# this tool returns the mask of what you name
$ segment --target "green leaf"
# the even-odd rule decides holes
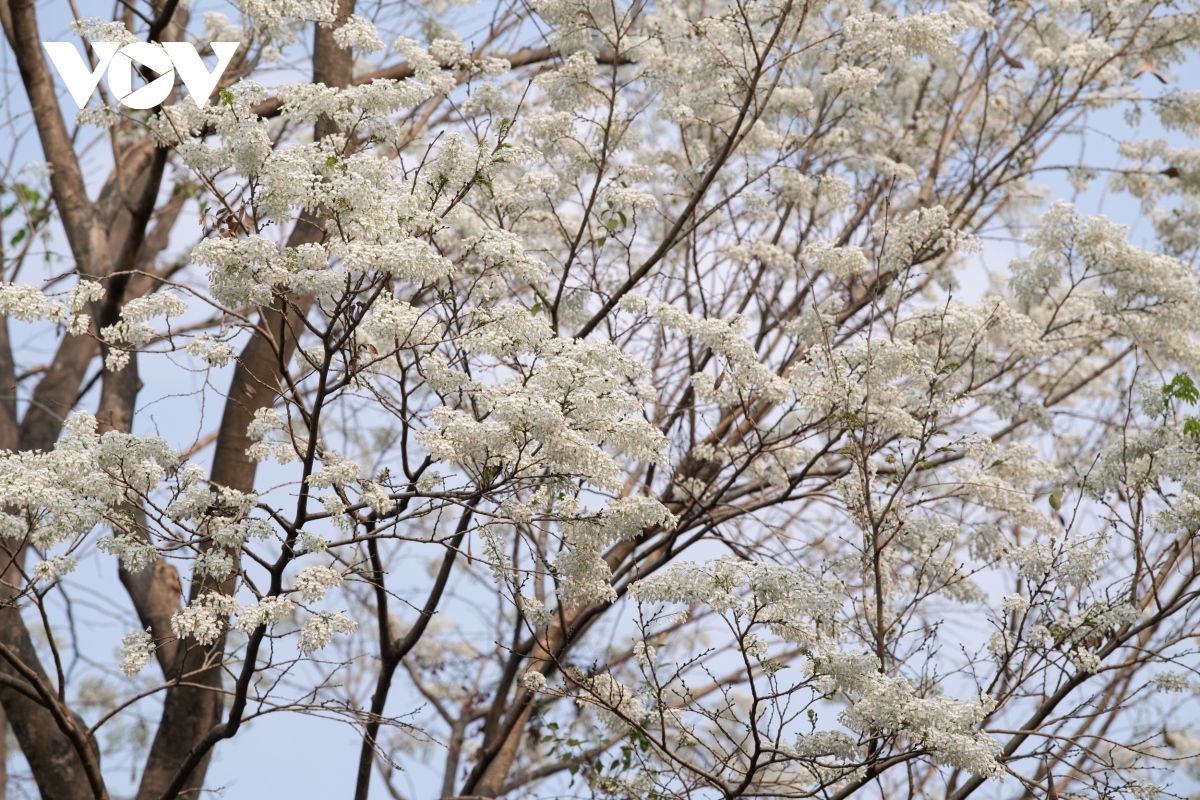
[[[10,246],[15,246],[25,239],[27,232],[27,228],[22,228],[13,236],[11,238],[9,242]]]
[[[1184,422],[1183,431],[1184,435],[1194,439],[1200,437],[1200,420],[1196,417],[1187,417]]]
[[[1058,511],[1061,507],[1064,490],[1060,488],[1054,490],[1050,493],[1048,501],[1052,509]]]
[[[619,225],[618,219],[614,218],[610,218],[606,224],[607,229],[611,233],[616,231]]]
[[[27,203],[33,205],[37,205],[40,201],[42,197],[39,191],[30,187],[24,183],[18,182],[14,186],[18,195]]]
[[[220,104],[227,106],[231,106],[234,101],[234,95],[228,88],[222,88],[219,92]]]
[[[624,228],[628,226],[627,218],[624,212],[618,211],[617,213],[620,220],[621,227]]]
[[[1162,390],[1165,396],[1182,400],[1190,404],[1195,404],[1200,398],[1200,391],[1187,373],[1181,373],[1174,376],[1170,383],[1164,385]]]
[[[603,247],[607,241],[607,237],[600,237],[597,241],[597,246],[599,247]]]

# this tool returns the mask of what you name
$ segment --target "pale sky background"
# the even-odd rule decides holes
[[[211,795],[227,798],[347,797],[352,789],[360,739],[347,725],[288,713],[251,722],[236,738],[218,745],[208,779]],[[164,398],[139,409],[135,433],[157,432],[175,444],[185,444],[215,425],[220,415],[219,397],[211,389],[204,393],[204,374],[150,367],[145,361],[143,398]],[[94,595],[75,588],[81,642],[98,659],[119,647],[120,635],[139,627],[116,576],[115,561],[106,556],[82,561],[75,587],[86,577]],[[1118,167],[1116,148],[1121,139],[1162,137],[1153,115],[1145,114],[1140,129],[1130,130],[1120,108],[1094,113],[1087,121],[1087,136],[1062,139],[1045,159],[1046,164],[1076,164],[1081,146],[1086,146],[1089,163]],[[1084,213],[1101,213],[1130,226],[1134,240],[1146,246],[1152,243],[1152,227],[1139,215],[1136,201],[1107,191],[1103,175],[1087,193],[1077,194],[1062,172],[1043,172],[1038,181],[1052,187],[1052,198],[1073,198]],[[962,277],[961,297],[974,300],[986,288],[985,271],[1001,269],[1021,248],[1017,242],[989,238],[975,268]],[[17,130],[0,133],[0,159],[9,159],[17,171],[23,163],[44,160],[27,116],[17,121]],[[25,99],[7,43],[0,43],[0,70],[6,117],[12,119],[26,110]],[[46,40],[70,40],[68,5],[61,0],[38,4],[43,36]],[[48,330],[15,323],[11,333],[20,350],[54,345]],[[410,798],[424,800],[438,795],[429,775],[414,771],[397,782],[402,787],[409,781]],[[111,163],[104,147],[95,147],[84,160],[96,186],[103,180]],[[178,242],[188,242],[197,235],[193,213],[185,212],[178,226]],[[1182,89],[1200,88],[1200,72],[1185,65],[1176,69]],[[111,14],[112,3],[79,0],[83,16]],[[108,771],[114,797],[132,793],[135,785]],[[231,369],[213,371],[209,378],[221,391],[228,385]],[[51,251],[69,257],[64,238],[52,240]],[[1148,76],[1142,76],[1142,90],[1151,95],[1160,87]],[[64,112],[70,120],[76,109],[63,90]],[[199,0],[193,11],[194,15],[220,4]],[[374,798],[387,797],[381,784],[371,791]],[[1167,137],[1178,146],[1188,142],[1175,133]],[[115,658],[107,668],[120,680]],[[82,672],[98,668],[81,663],[75,667]],[[105,610],[115,606],[120,612],[116,619]]]

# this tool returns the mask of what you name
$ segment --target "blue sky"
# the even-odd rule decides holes
[[[359,745],[357,734],[343,723],[282,713],[252,722],[235,739],[218,746],[207,784],[224,798],[347,796],[352,785]],[[219,393],[205,386],[206,375],[181,368],[175,370],[145,369],[143,398],[163,398],[140,408],[136,424],[137,432],[155,432],[182,447],[216,424],[220,415]],[[105,556],[82,563],[77,580],[85,580],[95,596],[80,595],[80,641],[93,657],[102,658],[117,648],[121,634],[138,627],[116,578],[113,561]],[[1089,162],[1117,166],[1116,148],[1121,139],[1164,136],[1152,115],[1146,114],[1139,129],[1130,129],[1120,107],[1093,113],[1086,122],[1086,135],[1061,139],[1044,163],[1070,164],[1078,161],[1080,149],[1085,147]],[[1089,191],[1078,195],[1062,172],[1045,172],[1039,180],[1051,187],[1053,198],[1073,198],[1085,213],[1103,213],[1130,226],[1135,241],[1150,245],[1151,227],[1140,217],[1136,200],[1106,191],[1106,180],[1097,180]],[[961,293],[970,299],[985,288],[985,270],[999,270],[1022,249],[1017,241],[988,240],[976,269],[965,272]],[[44,38],[68,40],[66,2],[39,3]],[[32,325],[13,328],[13,337],[32,360],[55,342],[50,330]],[[23,112],[24,102],[7,45],[1,45],[4,66],[3,81],[10,118]],[[43,160],[34,135],[12,138],[14,166]],[[97,187],[111,165],[106,147],[92,147],[84,160]],[[186,212],[176,235],[180,244],[192,240],[197,233],[192,212]],[[1176,68],[1183,88],[1200,88],[1200,71],[1185,65]],[[413,772],[408,778],[420,797],[432,797],[431,778]],[[111,3],[80,0],[83,15],[111,13]],[[215,370],[206,377],[218,390],[227,387],[231,370]],[[122,775],[111,772],[114,794],[129,792],[133,784],[121,785]],[[66,257],[66,242],[60,237],[50,242],[50,251]],[[115,605],[124,612],[115,620],[100,604]],[[1143,76],[1144,90],[1150,93],[1159,89],[1150,76]],[[64,92],[64,112],[70,119],[75,108]],[[28,131],[30,121],[18,117],[17,127]],[[1186,143],[1177,133],[1167,137],[1177,144]],[[194,13],[198,15],[207,5],[198,1]],[[384,796],[380,786],[374,796]],[[87,609],[85,600],[97,606]]]

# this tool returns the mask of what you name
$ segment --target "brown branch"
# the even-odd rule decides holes
[[[154,740],[137,798],[172,800],[182,792],[201,788],[213,745],[235,734],[241,723],[237,702],[231,711],[229,723],[221,723],[224,702],[221,659],[209,656],[223,652],[226,637],[222,636],[206,651],[196,647],[184,651],[180,671],[196,676],[190,685],[174,685],[165,696],[162,720]],[[272,306],[260,309],[260,322],[237,362],[221,420],[210,478],[213,484],[246,492],[253,489],[258,464],[246,456],[248,426],[257,410],[275,403],[283,373],[299,341],[293,331],[301,330],[313,298],[282,296]],[[345,87],[352,79],[353,53],[338,46],[333,39],[333,27],[315,26],[313,82]],[[324,220],[302,212],[289,238],[288,247],[320,241],[324,235]],[[203,581],[193,581],[188,600],[194,600],[204,591],[232,592],[232,585],[212,586]],[[354,13],[354,0],[340,0],[337,17],[342,20]],[[319,139],[332,131],[332,125],[323,120],[317,123],[314,136]],[[247,655],[246,672],[254,674],[254,655]],[[249,690],[239,681],[239,693]]]

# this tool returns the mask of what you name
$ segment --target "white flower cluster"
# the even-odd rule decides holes
[[[313,566],[305,569],[296,576],[293,585],[293,590],[297,593],[307,602],[314,602],[323,599],[327,590],[341,585],[343,577],[340,573],[326,566]]]
[[[636,641],[632,651],[632,655],[635,663],[642,667],[648,667],[654,663],[657,655],[656,648],[643,640]]]
[[[796,756],[810,758],[826,756],[831,756],[844,760],[854,760],[862,757],[862,752],[856,740],[846,733],[839,731],[818,731],[811,734],[797,736],[791,750]]]
[[[321,455],[322,466],[310,474],[307,479],[309,485],[316,488],[342,487],[358,480],[360,476],[360,468],[358,464],[345,458],[334,451],[326,450]]]
[[[67,322],[69,334],[80,335],[88,330],[90,317],[80,312],[88,303],[101,299],[104,295],[104,289],[100,284],[82,279],[68,294],[65,302],[49,298],[35,286],[13,283],[0,283],[0,313],[9,318],[24,322],[43,320],[54,322]]]
[[[10,538],[28,535],[36,546],[46,549],[84,537],[98,524],[107,520],[119,528],[127,523],[119,508],[124,501],[149,492],[163,482],[167,469],[176,466],[178,455],[158,437],[129,435],[111,431],[99,436],[95,418],[84,412],[75,412],[64,424],[64,433],[52,452],[0,453],[0,506],[6,510],[0,515],[0,535]],[[55,573],[67,564],[51,561]]]
[[[996,759],[1000,747],[991,737],[976,727],[995,707],[994,701],[986,695],[974,700],[964,702],[945,697],[925,697],[918,695],[912,683],[905,679],[886,676],[879,672],[879,661],[870,653],[829,651],[813,658],[809,667],[813,674],[824,679],[828,689],[846,692],[853,698],[850,707],[840,715],[841,722],[852,730],[867,734],[903,734],[912,737],[939,762],[985,777],[997,775],[1002,768]]]
[[[1102,662],[1099,656],[1092,652],[1082,647],[1078,647],[1071,650],[1069,654],[1069,659],[1079,672],[1089,674],[1098,672]]]
[[[365,18],[358,15],[353,15],[336,28],[333,35],[335,42],[341,47],[355,50],[361,53],[372,53],[384,50],[385,46],[374,24]]]
[[[212,367],[224,367],[233,359],[234,349],[228,342],[216,340],[207,335],[200,335],[191,339],[186,346],[186,353],[199,358]]]
[[[381,297],[372,305],[371,310],[361,325],[362,340],[374,344],[380,354],[389,354],[401,349],[408,349],[436,344],[440,338],[440,326],[436,319],[419,311],[408,303],[387,297]],[[368,370],[373,365],[367,365]]]
[[[1096,405],[1123,403],[1128,364],[1200,365],[1200,287],[1187,260],[1131,246],[1124,228],[1054,203],[1010,273],[972,304],[957,300],[956,276],[984,220],[1019,224],[1035,193],[1027,178],[1062,114],[1127,97],[1129,55],[1160,39],[1197,40],[1192,27],[1160,28],[1169,12],[1128,0],[1051,0],[1033,16],[1020,4],[830,4],[810,10],[789,2],[610,4],[589,0],[530,0],[545,51],[527,81],[452,31],[444,0],[432,0],[392,46],[413,77],[335,87],[306,81],[269,89],[247,79],[224,88],[205,109],[186,102],[150,114],[147,127],[211,194],[213,231],[189,253],[222,320],[184,341],[201,367],[228,368],[259,307],[291,302],[304,321],[272,407],[257,409],[246,431],[251,462],[277,461],[296,483],[262,495],[215,486],[156,438],[96,433],[95,419],[77,413],[52,453],[0,454],[0,537],[29,540],[45,554],[31,576],[51,583],[74,569],[80,543],[101,522],[113,529],[95,543],[133,573],[190,548],[195,580],[222,584],[174,614],[173,635],[205,647],[286,624],[305,656],[356,630],[352,614],[308,607],[341,596],[359,568],[362,521],[380,525],[371,546],[423,539],[412,527],[459,503],[472,509],[471,544],[500,587],[496,616],[540,642],[566,636],[578,609],[606,613],[624,585],[636,603],[681,605],[667,640],[641,631],[619,666],[564,675],[584,709],[624,735],[629,723],[673,728],[682,762],[700,737],[718,744],[699,756],[740,780],[745,746],[733,727],[765,735],[779,708],[740,720],[746,684],[778,681],[788,659],[807,660],[809,676],[755,704],[758,712],[798,691],[839,703],[841,729],[798,734],[794,718],[769,735],[780,761],[807,759],[797,770],[758,760],[744,793],[789,796],[837,791],[866,757],[882,767],[899,751],[982,777],[1000,776],[999,746],[981,729],[1006,713],[985,696],[960,702],[941,683],[917,681],[961,657],[937,646],[936,603],[953,600],[995,626],[976,625],[979,670],[1011,668],[1025,654],[1049,668],[1094,674],[1113,634],[1139,618],[1134,606],[1093,602],[1112,562],[1109,534],[1072,531],[1062,500],[1082,506],[1169,483],[1170,506],[1149,517],[1157,532],[1185,541],[1200,530],[1200,456],[1158,386],[1146,390],[1153,431],[1124,430],[1076,483],[1066,483],[1100,449],[1083,435]],[[335,0],[232,0],[239,18],[205,15],[208,38],[242,42],[248,68],[300,43],[313,25],[361,56],[388,48],[367,16],[339,17]],[[714,621],[747,669],[694,727],[663,699],[680,687]],[[100,336],[108,370],[116,370],[188,311],[182,298],[163,290],[130,300]],[[0,314],[87,334],[101,285],[83,280],[62,299],[26,284],[0,284]],[[1200,153],[1159,143],[1121,148],[1138,166],[1116,180],[1148,204],[1181,187],[1197,195]],[[441,634],[422,640],[432,689],[459,707],[468,700],[446,663],[482,664],[491,653]],[[629,749],[638,777],[594,777],[600,793],[666,796],[673,769],[654,748]],[[243,606],[276,528],[294,533],[290,585]],[[1200,210],[1188,200],[1156,228],[1181,255],[1200,242]],[[1167,129],[1200,132],[1200,94],[1171,92],[1155,101]],[[149,630],[123,637],[122,670],[134,676],[156,653]],[[276,234],[302,213],[321,219],[321,239],[290,248]],[[133,41],[124,25],[88,19],[72,28],[92,41]],[[527,662],[510,671],[549,704],[564,694]],[[716,542],[759,560],[680,561]],[[287,522],[276,500],[299,486],[311,517]],[[996,605],[970,560],[1013,579]],[[1181,674],[1161,672],[1150,683],[1162,692],[1189,688]],[[841,649],[847,630],[863,643],[897,659]],[[1058,92],[1091,74],[1105,94]],[[141,502],[151,528],[136,531],[126,508]],[[294,461],[312,451],[317,459],[301,484]],[[115,111],[95,108],[79,118],[113,123]],[[1082,165],[1070,175],[1079,187],[1098,173]],[[277,120],[255,112],[275,93]],[[905,651],[921,625],[929,646]],[[678,666],[667,690],[647,685]],[[1169,47],[1157,64],[1186,63]],[[1015,686],[1011,706],[1033,702]],[[613,301],[621,313],[592,319]]]
[[[153,338],[155,331],[148,321],[156,317],[179,317],[187,311],[187,305],[182,299],[172,293],[160,293],[145,297],[135,298],[124,305],[120,313],[120,322],[106,327],[100,333],[107,342],[115,343],[144,344]]]
[[[235,0],[234,4],[249,22],[249,31],[268,41],[283,43],[295,41],[297,24],[301,22],[310,21],[330,23],[335,19],[337,8],[337,0]]]
[[[475,328],[459,339],[464,346],[482,354],[528,353],[534,358],[527,376],[487,385],[474,382],[467,387],[476,407],[488,415],[484,421],[444,406],[431,413],[432,426],[418,434],[434,460],[459,462],[479,476],[505,474],[513,478],[536,476],[581,479],[600,489],[617,489],[624,470],[606,448],[633,460],[662,464],[665,460],[666,436],[642,417],[643,402],[627,388],[627,383],[644,377],[646,368],[612,344],[584,342],[552,337],[544,321],[522,309],[503,307],[477,315]]]
[[[1102,532],[1070,542],[1035,542],[1025,547],[1012,549],[1007,556],[1010,562],[1017,566],[1022,576],[1039,582],[1047,578],[1066,586],[1076,586],[1092,582],[1098,574],[1100,567],[1110,558],[1106,547],[1109,537]]]
[[[730,614],[753,624],[760,624],[781,638],[809,648],[824,640],[818,629],[818,623],[832,620],[841,606],[840,602],[817,576],[802,568],[788,568],[776,564],[742,561],[730,557],[703,563],[686,562],[675,564],[659,574],[639,581],[630,587],[630,596],[639,602],[664,603],[704,604],[723,614]]]
[[[99,550],[119,558],[123,567],[131,573],[137,573],[144,569],[154,562],[158,556],[158,551],[155,546],[132,536],[123,534],[101,536],[96,543]]]
[[[533,693],[540,693],[545,691],[547,686],[547,681],[545,675],[540,672],[534,671],[529,671],[522,677],[522,685],[529,691]]]
[[[139,672],[153,656],[156,648],[149,628],[143,631],[134,631],[122,637],[122,658],[121,669],[126,676],[131,677]]]
[[[212,646],[229,628],[248,634],[263,626],[273,626],[290,618],[296,611],[296,604],[284,597],[264,597],[258,603],[244,606],[228,595],[211,592],[202,595],[173,616],[171,622],[172,630],[179,639],[192,638],[202,646]],[[356,623],[339,612],[319,611],[309,615],[300,629],[297,646],[301,653],[308,654],[327,646],[334,635],[352,633],[357,627]],[[341,575],[322,567],[306,569],[298,579],[296,589],[307,599],[320,599],[328,587],[340,584]],[[333,581],[322,569],[335,576]]]
[[[176,637],[180,639],[194,638],[196,642],[203,646],[210,646],[223,634],[229,617],[238,611],[239,606],[234,598],[223,594],[210,592],[202,595],[187,606],[174,614],[171,620],[171,628]]]
[[[267,89],[250,81],[242,81],[220,92],[220,102],[209,102],[202,108],[187,102],[166,106],[150,122],[150,130],[162,145],[173,147],[188,167],[202,174],[211,174],[231,168],[246,176],[256,176],[272,152],[272,140],[267,128],[267,122],[253,113],[252,108],[267,97]],[[216,138],[206,135],[216,133]]]
[[[1181,673],[1173,671],[1159,672],[1151,678],[1151,682],[1156,691],[1166,693],[1186,692],[1190,690],[1192,686],[1190,679],[1185,675]]]
[[[1109,631],[1140,619],[1140,611],[1126,603],[1112,603],[1096,600],[1082,610],[1052,624],[1049,629],[1056,639],[1069,644],[1074,644],[1086,641],[1097,635],[1108,635]]]
[[[69,24],[72,33],[87,40],[95,42],[115,42],[124,45],[140,41],[137,36],[128,30],[123,22],[105,20],[98,17],[88,17],[88,18],[72,20]]]
[[[234,627],[241,632],[248,634],[262,626],[272,626],[288,617],[295,609],[295,604],[285,598],[275,597],[264,597],[258,604],[240,607]]]
[[[692,384],[698,397],[704,400],[735,404],[745,403],[751,396],[760,396],[768,402],[780,403],[791,397],[792,389],[790,383],[761,362],[752,344],[744,335],[746,319],[738,317],[727,320],[710,319],[698,320],[675,306],[660,302],[651,309],[651,314],[665,326],[693,336],[713,351],[723,363],[725,381],[718,390],[715,385],[715,379],[707,373],[698,373],[692,376]]]
[[[1200,300],[1200,290],[1188,266],[1177,259],[1138,248],[1128,242],[1126,229],[1102,217],[1084,217],[1070,205],[1059,201],[1050,207],[1037,230],[1029,237],[1032,253],[1011,265],[1013,292],[1035,321],[1044,322],[1054,318],[1070,322],[1056,328],[1055,339],[1072,340],[1075,347],[1115,333],[1137,342],[1161,360],[1196,364],[1200,349],[1194,338],[1178,334],[1195,329],[1193,309]]]
[[[323,611],[309,617],[301,630],[298,645],[301,652],[307,654],[323,648],[329,644],[335,634],[348,634],[357,629],[357,623],[340,613]]]
[[[613,731],[628,730],[631,724],[640,724],[646,717],[648,712],[645,700],[640,694],[625,686],[608,673],[602,673],[593,677],[581,680],[582,686],[576,698],[579,705],[598,709],[603,723]]]
[[[260,408],[255,411],[254,418],[247,427],[247,436],[253,444],[246,450],[246,455],[257,463],[272,457],[280,464],[289,464],[301,455],[297,450],[296,445],[285,430],[285,422],[281,413],[274,408]]]
[[[52,556],[35,564],[33,572],[36,581],[51,581],[64,576],[75,570],[77,562],[73,556],[60,554]]]
[[[536,630],[548,627],[553,620],[553,611],[547,608],[543,602],[535,597],[523,595],[520,598],[522,611],[529,622]]]

